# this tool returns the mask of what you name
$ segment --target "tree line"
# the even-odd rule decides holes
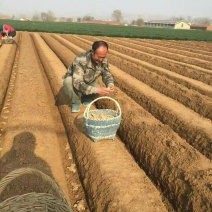
[[[45,12],[41,12],[40,14],[34,14],[31,19],[33,21],[55,21],[68,22],[72,22],[73,20],[73,18],[69,18],[63,17],[57,18],[54,13],[55,12],[49,11]],[[177,17],[172,17],[168,19],[175,22],[183,20],[184,21],[194,24],[200,24],[211,25],[212,23],[212,19],[205,17],[192,18],[189,16],[185,17],[181,16]],[[123,24],[125,23],[123,13],[122,15],[122,11],[117,9],[118,10],[114,10],[111,15],[112,20],[117,22],[121,24]],[[135,25],[140,26],[144,25],[144,20],[141,15],[137,19],[131,20],[130,25]],[[78,17],[76,21],[79,22],[88,21],[92,21],[96,20],[95,17],[88,15],[86,15],[82,17]],[[14,15],[11,19],[15,19]]]
[[[31,20],[34,21],[53,21],[57,20],[56,16],[55,15],[52,11],[47,11],[49,12],[42,12],[39,14],[35,14],[33,15]],[[114,10],[112,13],[111,18],[112,16],[113,21],[115,21],[121,24],[124,22],[124,18],[122,14],[121,10]],[[87,21],[91,21],[96,20],[95,17],[89,15],[85,15],[85,16],[77,18],[77,22]],[[143,25],[144,21],[142,18],[138,18],[138,19],[132,21],[131,23],[132,25],[136,25],[140,26]],[[73,19],[71,18],[60,17],[58,20],[59,21],[73,21]]]

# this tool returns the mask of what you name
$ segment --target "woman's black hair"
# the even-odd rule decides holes
[[[95,51],[101,46],[103,46],[107,48],[107,51],[109,47],[107,43],[108,42],[102,41],[95,41],[92,45],[92,50]]]

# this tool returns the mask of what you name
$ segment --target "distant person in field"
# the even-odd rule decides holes
[[[82,53],[77,56],[69,67],[67,73],[65,74],[63,83],[65,91],[70,98],[71,108],[72,112],[79,112],[81,103],[83,103],[85,106],[89,105],[92,100],[96,98],[100,95],[106,95],[114,91],[114,81],[113,77],[110,72],[108,62],[106,58],[108,51],[108,44],[104,41],[95,41],[92,45],[92,49]],[[102,87],[97,83],[97,79],[100,75],[106,87]]]
[[[8,25],[4,24],[0,24],[0,39],[5,36],[10,37],[15,37],[16,35],[16,30],[12,27]]]

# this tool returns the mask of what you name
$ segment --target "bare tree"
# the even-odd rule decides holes
[[[192,23],[196,24],[200,24],[209,25],[212,23],[212,19],[210,19],[206,17],[198,17],[200,18],[196,18],[192,20]]]
[[[185,18],[181,16],[177,17],[173,16],[175,17],[171,17],[171,20],[175,22],[181,21],[186,19]]]
[[[123,19],[122,13],[121,10],[114,10],[112,14],[112,18],[116,21],[120,23]]]
[[[47,21],[55,21],[56,19],[56,18],[53,12],[52,11],[48,11],[47,14]]]
[[[95,18],[91,16],[87,15],[83,17],[82,20],[84,21],[88,20],[86,21],[89,21],[95,20]]]
[[[42,21],[46,21],[47,19],[47,13],[46,12],[42,12],[41,15],[41,19]]]
[[[130,24],[132,25],[136,25],[136,20],[132,20]]]
[[[32,21],[40,21],[40,15],[38,14],[34,14],[32,17]]]
[[[77,20],[77,22],[82,22],[82,18],[80,17],[78,17]]]
[[[60,17],[59,20],[61,22],[66,22],[67,20],[67,18],[65,17]]]
[[[55,21],[56,19],[56,18],[53,12],[52,11],[48,11],[46,14],[46,12],[42,12],[41,15],[41,20],[44,21]]]
[[[67,18],[66,21],[69,22],[73,22],[73,18]]]
[[[211,19],[207,17],[198,17],[193,19],[189,16],[188,16],[185,18],[181,16],[179,17],[172,17],[171,20],[173,21],[177,21],[175,22],[179,21],[184,20],[193,24],[199,24],[210,25],[212,23],[212,19]]]
[[[136,25],[138,26],[142,26],[144,24],[144,20],[142,18],[138,18],[136,21]]]

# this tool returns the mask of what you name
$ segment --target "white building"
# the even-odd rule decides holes
[[[146,21],[145,20],[144,25],[150,27],[165,28],[181,29],[190,29],[190,26],[191,24],[184,21],[174,22],[176,21],[168,20],[154,20],[152,21]]]
[[[178,21],[180,22],[175,23],[174,29],[190,29],[191,23],[187,23],[184,21]]]

